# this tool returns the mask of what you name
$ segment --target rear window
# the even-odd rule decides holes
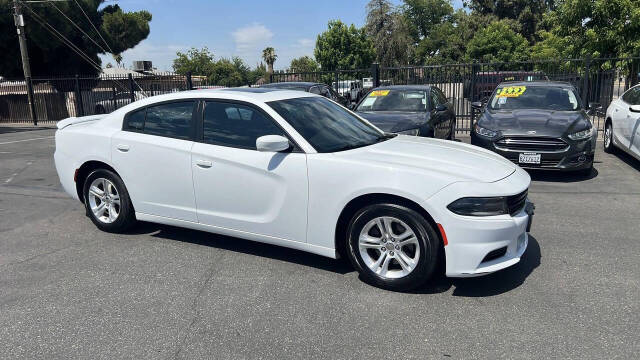
[[[147,134],[189,140],[192,136],[192,129],[194,101],[182,101],[176,102],[166,103],[148,107],[131,113],[127,115],[124,128],[126,130],[141,132]]]

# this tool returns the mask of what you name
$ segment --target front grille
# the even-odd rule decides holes
[[[501,150],[527,152],[560,152],[565,151],[570,147],[567,143],[560,139],[555,138],[537,137],[506,137],[498,140],[494,143],[495,147]]]
[[[528,193],[528,189],[518,194],[507,197],[507,203],[510,215],[513,216],[520,212],[525,206]]]

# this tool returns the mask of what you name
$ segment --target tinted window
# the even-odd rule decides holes
[[[266,135],[284,135],[283,131],[274,123],[272,119],[266,117],[259,111],[250,107],[238,104],[219,102],[207,102],[204,113],[203,134],[203,140],[208,143],[225,146],[237,147],[249,149],[256,149],[256,138]]]
[[[580,105],[578,98],[572,89],[567,88],[540,86],[509,85],[498,87],[490,101],[490,108],[498,110],[531,109],[544,109],[562,111],[575,111],[579,109]]]
[[[420,90],[406,90],[384,89],[371,91],[358,107],[356,111],[396,111],[419,112],[426,111],[428,95],[426,91]]]
[[[432,109],[435,109],[440,103],[439,98],[434,90],[432,90],[431,93],[431,97]]]
[[[365,123],[340,106],[322,97],[305,97],[269,102],[268,104],[294,128],[319,152],[331,152],[345,150],[372,144],[389,138],[384,133]]]
[[[126,129],[134,131],[142,131],[143,129],[145,118],[146,109],[142,109],[129,114],[128,113],[126,120]]]
[[[444,104],[448,103],[448,100],[445,95],[444,95],[440,89],[436,88],[434,88],[435,93],[436,91],[436,97],[437,95],[440,104]]]
[[[191,101],[175,102],[152,106],[147,108],[146,118],[142,132],[149,134],[184,139],[189,139],[191,136],[192,115],[195,102]]]

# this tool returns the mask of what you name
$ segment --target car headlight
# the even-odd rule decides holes
[[[418,136],[419,134],[419,129],[412,129],[408,130],[396,132],[398,134],[407,135]]]
[[[476,123],[474,127],[475,132],[479,135],[490,138],[497,136],[498,132],[496,131],[490,130],[480,126]]]
[[[591,126],[590,128],[574,133],[568,135],[569,139],[576,141],[581,140],[583,140],[587,139],[591,137],[593,132],[593,128]]]
[[[447,208],[455,214],[467,216],[491,216],[509,214],[509,209],[506,197],[466,197],[457,200],[448,205]]]

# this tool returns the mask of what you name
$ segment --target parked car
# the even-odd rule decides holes
[[[356,113],[381,129],[388,132],[409,135],[447,139],[455,139],[455,112],[452,105],[438,87],[427,85],[395,85],[375,88],[364,97],[355,109]]]
[[[640,84],[628,90],[619,98],[612,101],[606,112],[604,143],[604,150],[610,154],[615,149],[619,149],[640,160]]]
[[[353,102],[357,103],[361,98],[363,94],[363,88],[362,83],[358,80],[354,81],[349,84],[349,91],[346,93],[345,98],[346,96],[348,102],[351,103]]]
[[[498,153],[523,167],[560,170],[579,170],[588,174],[592,170],[597,136],[597,130],[592,124],[577,92],[569,83],[542,81],[540,82],[513,82],[500,84],[486,105],[476,102],[471,105],[483,110],[471,134],[471,143]]]
[[[94,114],[104,114],[109,113],[132,102],[131,93],[127,91],[128,92],[120,92],[110,96],[109,98],[104,100],[98,101],[94,107]],[[134,92],[134,99],[135,101],[139,100],[144,97],[137,92]]]
[[[472,90],[475,99],[486,100],[493,92],[498,85],[504,82],[521,81],[531,82],[532,81],[548,80],[548,78],[544,72],[538,71],[482,71],[475,74],[475,86],[472,86],[472,81],[469,79],[465,80],[463,84],[463,97],[469,99],[472,95]]]
[[[347,97],[351,90],[351,84],[358,81],[359,80],[339,80],[337,84],[337,92],[342,96]],[[336,82],[332,82],[332,86],[335,90],[336,88]]]
[[[533,208],[526,198],[531,179],[526,172],[498,155],[460,143],[388,134],[360,119],[351,112],[324,97],[308,93],[261,88],[189,91],[147,98],[106,115],[66,119],[57,123],[55,165],[63,188],[70,196],[83,202],[88,216],[99,229],[112,232],[124,232],[137,220],[168,224],[298,249],[333,258],[347,256],[366,281],[381,287],[398,290],[418,287],[432,276],[440,258],[448,276],[461,277],[484,275],[516,264],[526,249]]]
[[[302,91],[309,92],[313,94],[321,95],[334,101],[346,107],[348,107],[350,103],[345,97],[339,94],[332,88],[326,84],[310,82],[280,82],[276,83],[272,83],[259,86],[265,88],[270,88],[292,90]]]

